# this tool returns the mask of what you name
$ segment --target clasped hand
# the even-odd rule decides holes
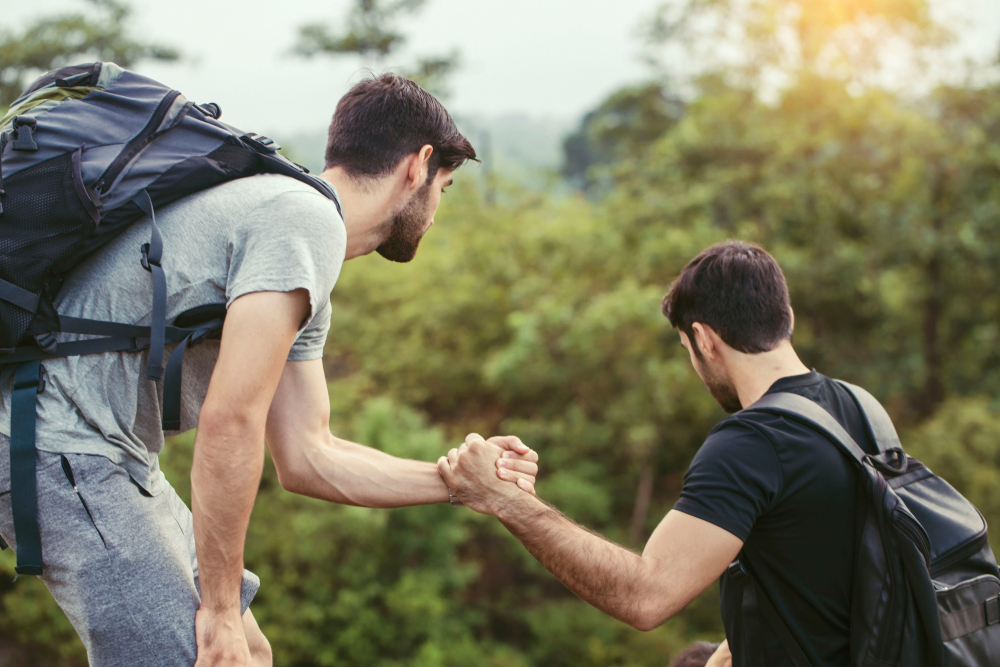
[[[438,462],[438,469],[444,481],[466,506],[480,513],[496,515],[499,508],[516,494],[526,493],[535,494],[534,488],[538,457],[537,453],[526,446],[515,436],[497,436],[486,440],[477,434],[470,434],[460,447],[450,450],[447,456],[442,456]]]

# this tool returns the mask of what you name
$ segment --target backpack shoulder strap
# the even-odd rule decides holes
[[[862,463],[867,455],[841,425],[824,409],[814,402],[804,397],[794,394],[781,392],[766,395],[743,411],[766,412],[784,414],[805,422],[825,435],[855,460]]]
[[[835,380],[852,395],[862,415],[870,435],[875,442],[880,452],[883,453],[890,449],[901,448],[901,443],[890,417],[878,400],[866,390],[860,387],[840,380]]]

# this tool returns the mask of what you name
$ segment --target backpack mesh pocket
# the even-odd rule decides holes
[[[41,293],[53,272],[61,269],[60,264],[67,263],[95,230],[96,211],[83,202],[84,191],[80,171],[80,150],[45,161],[4,180],[3,213],[0,217],[0,277],[28,291]],[[0,300],[0,348],[9,348],[20,344],[34,317],[33,313]]]

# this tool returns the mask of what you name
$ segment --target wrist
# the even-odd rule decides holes
[[[515,487],[516,492],[497,497],[489,512],[506,525],[516,523],[531,513],[534,506],[542,504],[534,496]]]
[[[201,597],[200,610],[213,617],[223,618],[228,617],[241,618],[241,588],[225,590],[212,589],[202,586],[201,591]],[[242,569],[240,578],[242,583]]]
[[[220,605],[216,604],[212,605],[206,604],[204,599],[198,610],[208,616],[221,619],[231,618],[238,619],[242,624],[241,606],[238,601],[235,605]]]

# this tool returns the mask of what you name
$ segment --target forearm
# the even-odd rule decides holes
[[[219,611],[239,611],[245,537],[263,466],[263,439],[262,426],[233,419],[225,423],[206,423],[202,420],[197,434],[191,475],[192,489],[192,509],[203,607]]]
[[[302,442],[294,455],[285,457],[282,461],[284,470],[278,469],[284,488],[296,493],[332,502],[367,507],[390,508],[446,502],[449,498],[448,488],[441,479],[436,464],[395,457],[373,448],[337,438],[327,432],[314,435],[309,442]]]
[[[497,513],[497,517],[543,566],[580,598],[608,614],[639,629],[651,629],[664,620],[660,615],[663,604],[662,582],[657,580],[654,564],[639,555],[607,540],[575,523],[555,509],[529,494],[519,494],[504,505]]]

